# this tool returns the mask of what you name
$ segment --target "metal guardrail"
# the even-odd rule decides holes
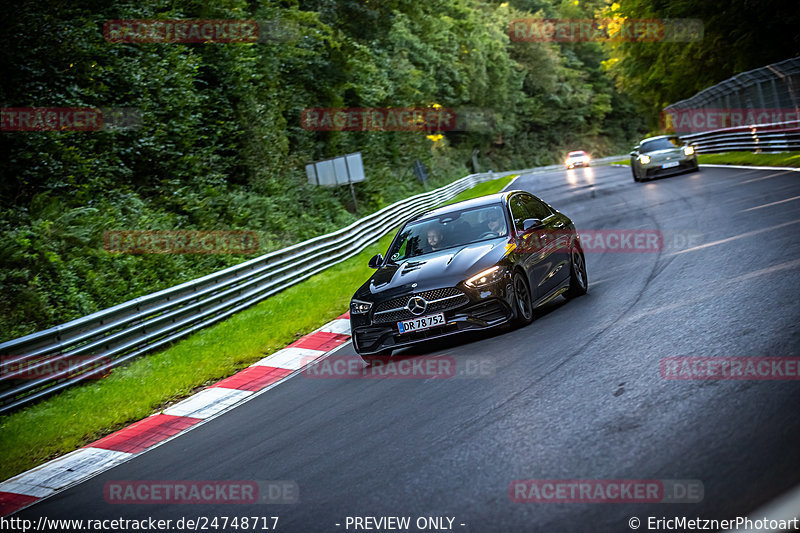
[[[694,146],[699,153],[714,153],[734,151],[770,152],[800,150],[800,119],[795,121],[741,126],[721,129],[680,136],[680,139]]]
[[[61,325],[0,344],[0,414],[9,411],[100,374],[143,354],[157,349],[230,316],[357,254],[391,230],[412,217],[446,201],[479,183],[515,173],[540,172],[563,168],[562,164],[500,173],[485,173],[469,175],[443,187],[399,201],[332,233],[316,237],[177,286],[137,298]],[[601,164],[623,159],[616,156],[597,160],[592,164]],[[13,379],[38,375],[43,377],[32,379]]]

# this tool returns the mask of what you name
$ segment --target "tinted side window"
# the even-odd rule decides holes
[[[523,227],[523,223],[525,219],[530,218],[524,202],[521,195],[514,195],[509,201],[510,210],[516,228],[521,231]]]
[[[534,197],[526,195],[522,198],[525,205],[525,209],[529,215],[529,218],[535,218],[543,220],[551,215],[552,213],[548,206]]]

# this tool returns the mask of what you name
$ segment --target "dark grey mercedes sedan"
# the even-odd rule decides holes
[[[380,253],[371,258],[370,266],[378,270],[355,292],[350,305],[351,332],[355,349],[368,362],[390,354],[393,349],[470,330],[486,329],[508,323],[527,324],[533,320],[533,309],[560,295],[570,298],[587,292],[587,277],[584,256],[579,237],[571,220],[535,196],[523,191],[515,190],[456,203],[421,214],[405,224],[394,238],[385,258]]]

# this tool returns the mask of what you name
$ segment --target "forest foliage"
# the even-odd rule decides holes
[[[696,88],[755,60],[732,60],[713,71],[704,62],[694,77],[668,71],[663,47],[608,46],[602,43],[512,42],[508,26],[513,19],[536,17],[590,18],[611,8],[633,15],[684,14],[688,1],[670,9],[653,0],[625,0],[613,5],[602,0],[424,0],[122,0],[23,0],[3,11],[0,100],[3,107],[119,107],[139,110],[141,127],[124,131],[3,132],[0,136],[5,156],[0,171],[0,341],[30,333],[223,268],[254,256],[216,254],[114,254],[103,249],[103,233],[118,230],[249,230],[258,233],[261,253],[337,229],[386,204],[424,190],[412,171],[416,158],[430,170],[430,188],[471,173],[474,150],[481,170],[523,168],[559,162],[568,149],[585,149],[597,156],[625,153],[666,99],[689,96]],[[300,124],[303,109],[326,107],[430,107],[485,110],[492,117],[488,127],[446,132],[310,131]],[[256,43],[111,43],[103,37],[104,22],[121,19],[252,19],[273,33]],[[348,187],[322,188],[307,184],[306,163],[361,151],[367,179],[356,185],[357,212]],[[690,47],[681,61],[696,61],[703,50]],[[648,61],[657,63],[642,76],[641,64]]]

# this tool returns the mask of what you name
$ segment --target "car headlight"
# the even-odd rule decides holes
[[[650,157],[647,155],[643,154],[638,158],[641,164],[648,164],[650,161]]]
[[[465,281],[465,284],[469,287],[476,288],[488,285],[496,282],[500,280],[504,277],[505,271],[499,266],[495,266],[481,272]]]
[[[685,147],[684,148],[684,152],[686,156],[690,156],[694,154],[695,152],[695,150],[693,146],[687,146]]]
[[[368,313],[372,306],[372,302],[366,302],[354,299],[350,303],[350,312],[353,314],[363,314]]]

